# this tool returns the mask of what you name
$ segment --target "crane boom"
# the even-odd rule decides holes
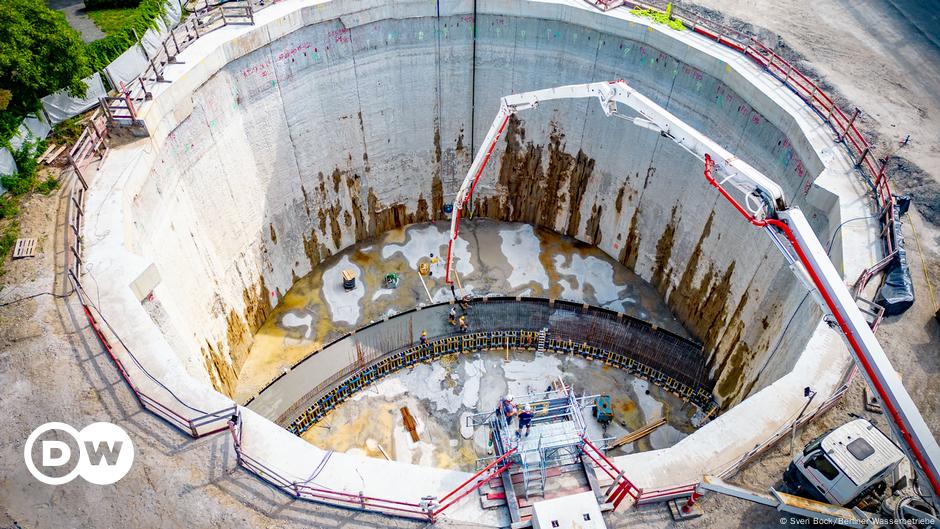
[[[934,505],[940,504],[940,447],[904,386],[844,282],[800,210],[787,204],[782,189],[773,181],[655,103],[632,88],[624,80],[557,87],[509,95],[501,99],[499,110],[455,197],[445,273],[445,281],[452,284],[453,250],[463,209],[470,200],[484,169],[512,114],[537,107],[540,102],[562,99],[597,98],[606,115],[625,119],[638,126],[652,130],[671,140],[704,162],[706,179],[751,223],[764,229],[787,260],[796,277],[807,287],[823,310],[830,325],[839,329],[868,385],[877,393],[889,416],[892,429],[917,472],[930,483]],[[738,201],[725,189],[726,183],[742,194],[743,201]],[[621,114],[620,103],[636,115]],[[716,172],[722,175],[721,181],[713,177]]]

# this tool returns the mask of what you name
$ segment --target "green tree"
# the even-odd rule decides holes
[[[81,80],[91,73],[84,45],[78,33],[68,25],[64,15],[45,6],[43,0],[1,0],[0,5],[0,80],[0,102],[6,102],[6,108],[1,111],[19,116],[38,110],[40,106],[40,98],[59,90],[66,89],[74,96],[84,96],[86,87]]]

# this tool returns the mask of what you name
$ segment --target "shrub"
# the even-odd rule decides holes
[[[0,219],[7,219],[15,217],[18,212],[18,199],[8,193],[0,196]]]
[[[40,183],[37,187],[37,191],[45,195],[49,195],[53,191],[58,188],[60,183],[58,178],[52,177],[50,176]]]
[[[3,229],[2,235],[0,235],[0,274],[3,273],[2,267],[4,261],[11,251],[18,237],[19,231],[19,227],[17,222],[12,222]]]
[[[91,73],[83,44],[77,32],[69,26],[63,14],[46,7],[42,0],[3,0],[0,4],[0,84],[0,89],[12,93],[4,111],[23,117],[26,113],[38,110],[40,106],[40,98],[66,88],[72,95],[84,96],[87,87],[81,80]]]
[[[139,37],[143,36],[148,29],[155,27],[157,18],[165,13],[165,7],[164,0],[141,0],[136,10],[128,16],[126,24],[122,30],[95,41],[86,46],[86,51],[93,70],[101,70],[132,46],[137,43]]]
[[[82,121],[82,116],[78,115],[68,119],[54,126],[50,138],[51,142],[59,145],[66,144],[72,144],[76,142],[84,129]]]
[[[38,164],[38,156],[45,150],[47,143],[43,140],[38,140],[32,141],[26,140],[19,149],[15,150],[12,154],[17,167],[17,173],[0,177],[0,182],[8,191],[13,197],[24,195],[33,189],[36,185],[36,176]]]
[[[647,9],[635,8],[631,10],[631,14],[652,19],[655,22],[666,25],[673,29],[680,31],[684,30],[685,28],[681,20],[671,18],[672,5],[671,1],[667,6],[665,13],[654,9]]]

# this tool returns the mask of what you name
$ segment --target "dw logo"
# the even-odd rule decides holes
[[[105,422],[92,423],[79,431],[67,424],[51,421],[35,429],[26,440],[24,455],[26,465],[31,474],[38,480],[48,485],[59,485],[67,483],[79,476],[92,484],[105,485],[115,483],[126,475],[133,463],[134,449],[128,434],[119,426]]]

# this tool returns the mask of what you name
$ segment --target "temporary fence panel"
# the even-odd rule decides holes
[[[100,98],[108,95],[100,74],[97,72],[83,80],[87,88],[85,97],[76,97],[63,90],[42,98],[43,108],[52,125],[55,125],[84,112],[98,105]]]
[[[149,65],[149,63],[143,49],[138,45],[134,45],[122,54],[104,69],[109,81],[113,84],[115,89],[120,90],[124,86],[130,86],[134,81]]]

